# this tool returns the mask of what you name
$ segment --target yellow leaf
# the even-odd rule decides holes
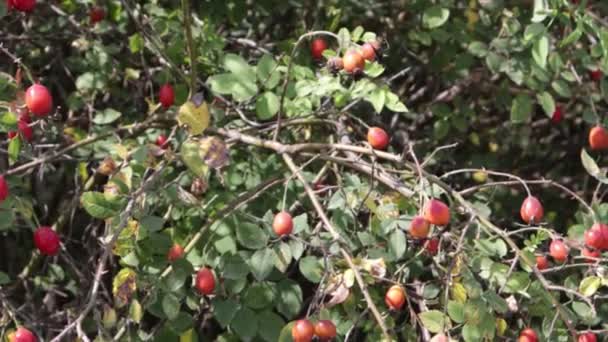
[[[128,268],[124,268],[119,271],[119,273],[114,277],[113,281],[112,292],[115,299],[118,307],[121,307],[127,304],[137,288],[136,283],[136,273],[132,270]]]
[[[451,289],[451,298],[457,302],[462,303],[464,304],[467,300],[467,293],[465,287],[460,283],[454,283],[454,284]]]
[[[191,135],[199,135],[209,126],[210,120],[210,116],[207,104],[203,99],[203,95],[199,93],[194,95],[192,99],[181,106],[177,117],[178,123],[181,125],[186,125]]]
[[[196,341],[195,336],[195,334],[193,329],[190,329],[180,335],[180,342],[192,342]]]
[[[497,335],[500,336],[504,336],[504,334],[507,328],[507,323],[504,319],[500,318],[497,318],[496,321],[496,325]]]

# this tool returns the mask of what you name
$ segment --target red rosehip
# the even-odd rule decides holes
[[[5,176],[0,175],[0,202],[2,202],[8,198],[9,194],[9,187],[7,182],[4,177]]]
[[[7,134],[8,138],[11,139],[15,138],[18,134],[18,132],[16,131],[9,131]]]
[[[587,248],[583,248],[581,254],[586,257],[586,262],[591,263],[595,263],[601,256],[601,255],[600,251],[596,250],[591,250]]]
[[[600,232],[601,237],[600,239],[601,243],[598,248],[602,250],[608,250],[608,225],[601,223],[594,223],[590,229],[588,230],[596,231]]]
[[[605,245],[603,233],[600,229],[590,229],[586,231],[585,231],[584,235],[585,243],[588,246],[593,248],[600,249]]]
[[[406,294],[404,290],[401,286],[397,285],[393,285],[387,292],[385,296],[385,302],[388,307],[393,310],[400,310],[403,306],[405,302],[406,298]]]
[[[424,218],[429,222],[435,225],[444,226],[448,224],[450,220],[450,213],[449,208],[446,204],[439,200],[435,199],[431,199],[424,207]]]
[[[598,125],[592,128],[589,133],[589,144],[592,150],[603,150],[608,149],[608,133],[604,127]]]
[[[603,77],[603,72],[599,69],[597,69],[590,72],[590,76],[592,80],[598,82],[599,80],[600,82]]]
[[[536,256],[536,266],[539,270],[543,270],[548,268],[549,267],[549,263],[547,258],[543,255],[538,255],[540,256]]]
[[[328,341],[336,337],[337,333],[336,327],[331,320],[319,320],[314,326],[314,331],[316,336],[322,341]]]
[[[561,122],[563,118],[563,110],[561,106],[556,106],[551,119],[554,124],[557,124]]]
[[[379,51],[380,46],[379,42],[375,41],[371,42],[368,42],[362,45],[361,50],[361,54],[365,60],[371,61],[370,62],[375,60]]]
[[[34,84],[26,90],[25,99],[26,105],[29,110],[35,115],[40,116],[45,116],[49,114],[52,110],[53,102],[52,97],[50,93],[46,87],[40,84]]]
[[[422,239],[427,237],[429,232],[430,224],[423,216],[417,216],[412,219],[408,232],[414,239]]]
[[[23,327],[19,327],[14,333],[12,340],[10,338],[9,341],[14,342],[37,342],[37,337],[29,330]]]
[[[90,9],[89,15],[90,21],[93,25],[101,21],[105,18],[105,14],[106,14],[104,9],[100,7],[94,7]]]
[[[9,0],[9,8],[13,8],[19,11],[24,12],[32,12],[36,5],[36,0]]]
[[[359,73],[363,71],[365,64],[365,60],[359,52],[355,50],[350,50],[345,53],[343,58],[343,62],[344,70],[349,73]]]
[[[428,240],[427,240],[424,246],[427,252],[432,255],[436,255],[438,251],[439,247],[439,242],[440,242],[438,238],[433,238]]]
[[[167,258],[169,262],[173,262],[178,259],[182,258],[184,255],[184,250],[180,244],[175,243],[169,250],[168,255],[167,253]]]
[[[519,340],[521,342],[527,341],[528,342],[537,342],[538,340],[538,336],[536,332],[532,329],[530,328],[526,328],[520,333]]]
[[[17,124],[18,125],[18,129],[22,136],[26,141],[31,142],[33,138],[33,131],[32,127],[30,127],[28,122],[24,120],[19,120]]]
[[[327,45],[326,41],[322,38],[317,38],[312,41],[311,46],[311,54],[313,58],[313,59],[318,60],[322,58],[323,56],[323,52],[327,49]]]
[[[212,294],[214,290],[215,286],[215,278],[213,273],[210,269],[206,268],[202,268],[196,273],[195,285],[197,289],[201,294],[206,295]]]
[[[544,215],[544,211],[541,203],[536,197],[532,196],[528,196],[523,202],[520,211],[520,215],[523,221],[527,223],[537,223],[541,221]]]
[[[58,235],[51,227],[47,226],[40,226],[34,233],[34,243],[35,245],[42,255],[52,256],[56,255],[59,251],[60,247],[60,239]]]
[[[170,84],[167,83],[160,88],[159,95],[159,100],[161,104],[165,109],[171,107],[174,103],[175,98],[175,94],[173,88]]]
[[[579,336],[577,342],[597,342],[597,338],[595,334],[591,332],[587,332],[580,335]]]
[[[568,257],[569,253],[569,249],[566,245],[562,240],[552,240],[551,244],[550,245],[550,254],[553,258],[555,260],[560,263],[566,261]]]
[[[315,330],[313,325],[310,321],[305,319],[300,320],[296,321],[292,328],[292,337],[294,342],[307,342],[311,341],[314,335]]]
[[[162,134],[157,137],[156,142],[155,142],[157,146],[163,149],[167,149],[168,145],[168,141],[166,136]]]
[[[375,149],[383,150],[386,149],[389,144],[389,137],[387,133],[382,128],[376,127],[370,127],[367,134],[367,139],[369,144]]]
[[[273,220],[272,226],[275,233],[279,236],[290,235],[293,230],[293,220],[291,215],[287,212],[283,211],[276,214]]]

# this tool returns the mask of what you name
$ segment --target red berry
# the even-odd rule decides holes
[[[592,225],[592,227],[588,230],[596,231],[600,232],[601,238],[600,237],[601,243],[598,248],[602,250],[608,250],[608,225],[601,223],[596,223]]]
[[[26,105],[29,110],[35,115],[40,116],[46,116],[51,112],[53,104],[52,96],[46,87],[40,84],[34,84],[26,90],[25,99]]]
[[[32,127],[30,127],[28,122],[24,120],[19,120],[17,126],[18,124],[18,129],[22,136],[26,141],[31,142],[33,138],[33,131]]]
[[[435,199],[431,199],[425,206],[424,211],[424,218],[429,222],[435,225],[444,226],[448,224],[450,220],[450,213],[449,208],[446,204],[439,200]]]
[[[532,196],[528,196],[523,202],[520,210],[520,214],[523,221],[527,223],[537,223],[541,221],[544,215],[544,211],[541,203],[536,197]]]
[[[387,133],[382,128],[376,127],[370,127],[367,134],[367,139],[369,144],[375,149],[383,150],[386,149],[389,143],[389,137]]]
[[[215,278],[213,273],[210,269],[206,268],[201,268],[197,273],[195,281],[195,285],[197,289],[201,294],[206,295],[212,294],[214,290],[215,286]]]
[[[388,307],[393,310],[400,310],[403,306],[405,302],[406,298],[406,294],[404,290],[401,286],[397,285],[393,285],[387,292],[385,296],[385,302]]]
[[[532,329],[530,328],[526,328],[520,333],[519,340],[521,342],[525,341],[532,342],[537,342],[538,340],[538,336],[536,332]]]
[[[326,41],[322,38],[317,38],[312,41],[311,46],[311,54],[313,58],[313,59],[318,60],[322,58],[323,56],[323,52],[327,49],[327,45]]]
[[[33,237],[35,245],[42,255],[52,256],[56,255],[59,251],[60,247],[60,239],[58,235],[51,227],[47,226],[40,226],[34,233],[34,237]]]
[[[432,255],[436,255],[438,251],[439,247],[439,239],[437,238],[433,238],[425,242],[424,246],[427,252]]]
[[[292,337],[294,342],[307,342],[311,341],[314,335],[315,330],[313,324],[309,320],[303,319],[295,322],[292,328]]]
[[[597,338],[595,334],[591,332],[580,334],[577,341],[580,342],[597,342]]]
[[[553,258],[555,260],[558,262],[565,262],[568,257],[569,253],[569,249],[566,245],[562,240],[553,240],[550,245],[550,254]]]
[[[287,212],[283,211],[276,214],[274,218],[272,226],[275,233],[279,236],[289,235],[293,230],[293,220],[291,215]]]
[[[428,221],[424,219],[425,218],[421,216],[417,216],[412,219],[408,232],[415,239],[422,239],[427,237],[429,232],[430,225]]]
[[[350,50],[346,52],[343,58],[343,62],[344,70],[349,73],[359,73],[363,71],[365,64],[365,60],[359,52],[355,50]]]
[[[336,327],[331,320],[319,320],[314,326],[314,332],[317,337],[322,341],[328,341],[336,337],[337,333]]]
[[[91,24],[95,24],[101,21],[105,18],[105,11],[103,8],[99,7],[94,7],[90,9],[89,15]]]
[[[604,127],[600,126],[595,126],[590,130],[589,135],[589,144],[592,150],[603,150],[608,149],[608,133]]]
[[[36,0],[9,0],[9,4],[10,4],[9,8],[13,8],[19,11],[24,12],[30,12],[34,9],[36,4]]]
[[[538,255],[540,256],[536,256],[536,266],[539,270],[543,270],[548,268],[549,267],[549,263],[547,258],[543,255]]]
[[[563,118],[563,111],[561,107],[562,106],[556,106],[551,119],[554,124],[556,124],[560,123]]]
[[[161,134],[161,135],[158,136],[155,143],[156,143],[157,146],[163,149],[165,149],[168,147],[167,138],[166,136]]]
[[[9,195],[9,187],[7,182],[4,177],[5,176],[0,175],[0,202],[3,202]]]
[[[592,250],[585,248],[583,248],[581,254],[586,257],[586,261],[589,263],[595,263],[601,256],[601,255],[600,251],[596,250]]]
[[[601,229],[590,229],[586,231],[585,230],[584,236],[586,245],[593,248],[600,249],[605,245],[603,233]]]
[[[364,59],[370,61],[370,62],[375,60],[379,49],[380,48],[380,44],[376,41],[372,42],[368,42],[362,45],[361,51],[361,55],[362,55]]]
[[[598,82],[596,81],[601,81],[601,80],[603,77],[603,72],[599,69],[597,69],[590,72],[590,76],[592,80]]]
[[[15,138],[18,134],[18,132],[16,131],[9,131],[7,134],[9,139],[11,139]]]
[[[169,262],[173,262],[178,259],[182,258],[184,254],[184,250],[180,244],[175,243],[170,249],[167,255],[168,260]]]
[[[160,88],[159,95],[159,100],[161,104],[165,109],[171,107],[174,103],[175,98],[175,94],[173,88],[170,84],[165,84]]]
[[[13,342],[37,342],[37,337],[29,330],[23,327],[19,327],[15,332],[12,340],[9,341]]]

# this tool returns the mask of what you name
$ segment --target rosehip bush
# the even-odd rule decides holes
[[[608,341],[608,219],[606,158],[608,117],[608,4],[603,1],[536,0],[514,1],[358,1],[328,0],[323,2],[70,0],[56,1],[0,0],[0,326],[0,340],[17,341],[513,341]]]

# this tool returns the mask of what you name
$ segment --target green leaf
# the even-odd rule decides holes
[[[486,44],[484,42],[478,41],[473,41],[468,47],[468,52],[477,57],[482,58],[486,56],[488,52],[488,48]]]
[[[532,102],[529,96],[525,95],[519,95],[512,101],[511,114],[511,121],[514,123],[522,123],[528,121],[532,113]]]
[[[541,68],[545,69],[546,67],[547,58],[549,50],[549,40],[547,36],[543,35],[537,40],[535,42],[532,49],[532,56],[535,61]]]
[[[532,22],[537,23],[542,21],[546,18],[548,13],[550,10],[547,0],[534,0],[534,8],[533,12],[534,14],[532,19],[531,20]]]
[[[200,146],[197,142],[189,140],[183,143],[180,150],[180,153],[182,160],[186,165],[190,171],[199,177],[205,177],[209,170],[209,168],[200,155]]]
[[[449,9],[438,6],[433,6],[426,9],[423,14],[422,20],[424,28],[433,29],[437,28],[441,26],[448,20],[450,13]]]
[[[302,307],[303,301],[303,295],[299,284],[291,279],[283,279],[277,285],[277,290],[278,294],[276,303],[276,307],[279,312],[288,319],[292,319],[298,315]]]
[[[243,278],[248,274],[250,269],[246,262],[245,262],[241,256],[237,255],[230,255],[232,256],[227,256],[224,262],[224,269],[223,276],[228,279],[237,280]]]
[[[144,40],[139,33],[135,33],[129,37],[129,47],[130,51],[134,54],[139,52],[143,49],[144,45]]]
[[[275,260],[275,267],[280,271],[285,273],[292,260],[292,254],[290,246],[286,242],[282,242],[274,247],[276,257]]]
[[[365,96],[364,99],[368,102],[372,104],[376,113],[380,113],[384,107],[386,91],[384,89],[380,88],[376,88],[376,89]]]
[[[107,201],[103,193],[99,192],[84,192],[81,197],[81,203],[88,214],[95,218],[104,219],[111,217],[117,214],[121,207],[120,203],[112,202]]]
[[[462,335],[465,341],[468,342],[474,342],[481,341],[482,339],[482,335],[480,329],[480,327],[476,324],[465,324],[463,327],[462,331]]]
[[[214,298],[211,302],[213,309],[214,317],[218,322],[224,328],[230,324],[236,314],[240,309],[240,305],[238,302],[231,299],[222,300],[218,298]]]
[[[276,257],[275,252],[270,248],[264,248],[266,249],[259,250],[254,253],[249,261],[251,272],[258,281],[264,280],[271,272],[273,270]]]
[[[20,151],[21,151],[21,138],[19,137],[15,137],[11,139],[10,140],[8,147],[9,166],[14,164],[18,160]]]
[[[257,98],[256,105],[256,113],[258,118],[264,120],[270,119],[276,115],[279,110],[280,105],[278,96],[272,92],[266,92]]]
[[[246,248],[256,250],[262,248],[267,244],[269,237],[268,232],[260,227],[254,224],[247,222],[239,222],[236,227],[237,239],[240,244]]]
[[[601,278],[597,276],[589,276],[591,277],[587,277],[582,280],[579,286],[579,290],[583,295],[587,297],[591,296],[596,293],[599,288],[601,285]]]
[[[5,273],[1,271],[0,272],[0,285],[5,285],[10,283],[10,277]]]
[[[164,286],[166,290],[171,292],[175,292],[181,289],[184,285],[186,281],[189,277],[194,271],[192,265],[186,260],[182,258],[175,261],[172,266],[172,271],[168,275],[163,281]]]
[[[505,289],[505,292],[510,293],[514,293],[519,291],[523,291],[530,283],[530,279],[527,273],[521,272],[514,272],[511,276],[507,281]]]
[[[546,29],[544,25],[539,23],[532,23],[526,27],[523,38],[525,42],[529,42],[531,41],[542,34],[546,33]]]
[[[503,314],[507,312],[508,310],[508,306],[506,300],[491,290],[484,293],[483,297],[490,305],[494,310],[496,313]]]
[[[272,56],[268,54],[264,54],[258,63],[256,70],[258,79],[266,89],[272,89],[277,86],[280,80],[280,74],[278,70],[277,65]]]
[[[264,311],[259,314],[259,334],[265,341],[270,342],[274,342],[278,341],[282,330],[285,325],[285,321],[278,315],[272,312],[268,311]]]
[[[537,94],[537,101],[539,102],[543,109],[546,115],[550,118],[552,118],[553,114],[555,111],[556,107],[555,102],[551,94],[545,91],[541,93]]]
[[[449,301],[448,304],[448,314],[453,321],[457,323],[462,323],[465,321],[464,310],[464,304],[454,301]]]
[[[162,308],[164,313],[167,317],[170,321],[171,320],[175,319],[178,315],[179,314],[181,305],[179,299],[173,294],[168,294],[163,297],[162,304]]]
[[[429,310],[431,311],[426,311],[419,314],[419,317],[423,324],[429,331],[433,333],[437,333],[442,331],[446,328],[450,328],[450,322],[449,318],[444,315],[441,311],[435,310]]]
[[[242,340],[249,340],[257,334],[258,330],[258,317],[256,313],[250,309],[243,306],[236,314],[233,320],[232,319],[231,327],[236,334],[241,337]]]
[[[586,151],[584,148],[581,151],[581,161],[583,166],[589,175],[595,178],[599,181],[603,183],[608,183],[608,178],[605,176],[605,172],[601,170],[595,161]]]
[[[299,263],[299,268],[301,273],[310,281],[314,283],[319,283],[322,277],[324,268],[321,260],[313,256],[308,256],[301,259]]]
[[[134,298],[131,302],[129,309],[129,316],[134,322],[139,323],[141,320],[143,316],[143,312],[142,307],[138,300]]]
[[[337,34],[338,38],[338,43],[340,47],[341,48],[345,48],[349,46],[350,46],[351,42],[350,34],[348,29],[346,28],[341,28],[338,32]]]
[[[141,228],[142,228],[149,232],[157,232],[163,229],[164,224],[164,220],[162,217],[154,216],[146,216],[139,221],[140,223]]]
[[[389,237],[389,249],[396,260],[402,258],[405,253],[407,246],[406,237],[404,232],[397,228]]]
[[[104,125],[109,124],[117,120],[121,117],[121,113],[111,108],[108,108],[101,111],[98,111],[94,117],[93,120],[94,123],[100,125]]]
[[[275,298],[275,293],[274,288],[270,285],[271,283],[264,282],[262,283],[256,283],[250,286],[245,293],[244,302],[249,308],[257,310],[266,308],[272,304]]]
[[[229,53],[224,56],[223,65],[226,70],[231,72],[234,76],[243,81],[250,82],[255,82],[256,78],[256,74],[253,68],[246,62],[244,58],[235,54]]]
[[[556,93],[562,97],[569,99],[573,96],[572,95],[570,88],[566,82],[562,80],[556,80],[551,83],[552,88]]]

